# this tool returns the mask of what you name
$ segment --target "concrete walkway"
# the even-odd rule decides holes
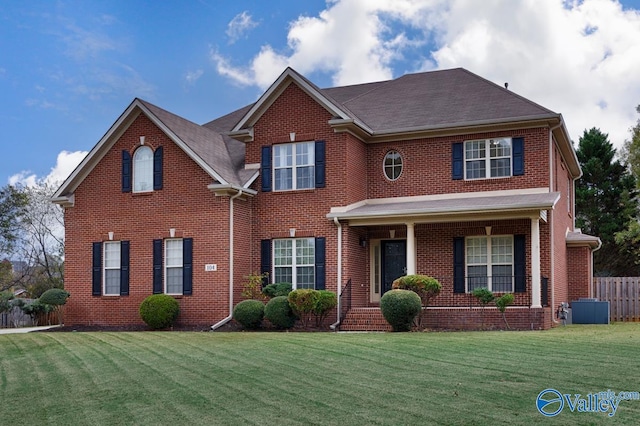
[[[35,331],[38,331],[45,330],[57,327],[60,327],[60,325],[54,325],[50,326],[27,327],[13,328],[0,328],[0,335],[3,334],[10,334],[27,333]]]

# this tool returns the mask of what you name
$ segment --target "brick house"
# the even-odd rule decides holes
[[[66,230],[65,288],[71,293],[65,316],[67,324],[116,325],[141,324],[137,309],[144,298],[153,293],[168,293],[180,300],[180,324],[220,326],[229,320],[247,274],[268,271],[270,282],[291,282],[295,288],[327,289],[339,293],[340,304],[332,320],[340,329],[387,329],[378,307],[380,298],[398,275],[418,273],[436,277],[444,287],[425,317],[429,327],[472,328],[479,324],[479,307],[469,292],[478,287],[487,287],[496,293],[514,292],[515,304],[506,311],[510,324],[518,328],[546,329],[553,325],[558,304],[590,295],[593,251],[599,249],[599,238],[582,234],[574,225],[574,183],[582,174],[562,116],[461,68],[413,74],[392,80],[322,90],[289,67],[255,103],[201,126],[136,98],[54,195],[54,201],[64,207]],[[495,309],[489,311],[485,322],[499,324],[502,320]]]

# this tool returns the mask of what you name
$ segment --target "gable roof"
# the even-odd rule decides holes
[[[87,155],[60,187],[53,197],[54,202],[62,204],[73,203],[73,193],[80,184],[110,149],[129,126],[140,114],[144,114],[157,126],[210,176],[215,181],[222,185],[240,188],[247,188],[257,176],[257,171],[246,171],[241,167],[244,160],[244,147],[241,142],[233,141],[228,137],[209,127],[201,126],[140,99],[136,98]]]

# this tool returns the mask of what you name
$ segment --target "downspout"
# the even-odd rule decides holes
[[[555,272],[555,257],[553,254],[553,247],[555,244],[555,231],[554,233],[555,223],[550,230],[550,238],[552,246],[550,264],[550,280],[551,284],[548,289],[551,294],[551,298],[550,305],[552,310],[551,315],[552,322],[556,324],[561,323],[556,319],[555,310],[554,282]],[[549,129],[549,135],[550,171],[549,190],[553,193],[554,164],[555,152],[554,154],[553,133],[554,130],[562,126],[563,122],[561,117],[559,124]],[[552,212],[552,218],[555,216]]]
[[[229,315],[217,323],[211,326],[211,330],[213,331],[230,321],[233,315],[233,297],[234,265],[234,207],[233,201],[241,195],[242,195],[242,190],[238,190],[238,192],[229,199]]]
[[[329,326],[333,330],[337,330],[337,328],[341,322],[341,297],[342,289],[341,285],[342,281],[342,226],[337,217],[334,217],[334,222],[337,227],[337,293],[337,321]]]

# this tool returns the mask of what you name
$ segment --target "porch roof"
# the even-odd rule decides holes
[[[512,191],[481,193],[451,194],[440,196],[423,196],[381,199],[369,199],[344,207],[334,207],[326,217],[330,219],[348,220],[354,224],[393,223],[403,222],[409,220],[416,222],[452,221],[494,218],[518,218],[539,216],[546,220],[546,210],[553,209],[560,198],[560,192],[545,192],[534,190],[523,190],[516,192]]]

